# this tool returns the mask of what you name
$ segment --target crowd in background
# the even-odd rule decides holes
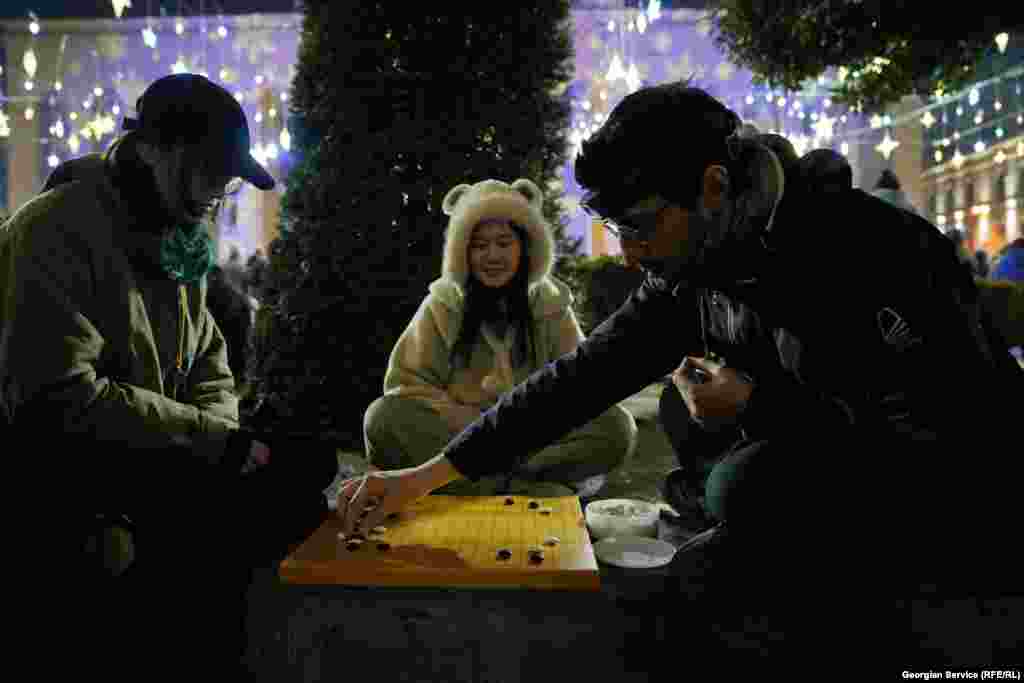
[[[1018,238],[1006,244],[991,256],[983,249],[976,249],[972,255],[969,249],[965,233],[955,228],[946,228],[943,233],[956,244],[961,260],[976,277],[995,280],[1019,282],[1024,281],[1024,265],[1021,254],[1024,249],[1024,238]],[[890,169],[884,169],[872,191],[873,195],[903,209],[920,214],[907,197],[897,176]]]
[[[236,390],[241,394],[246,381],[246,369],[252,349],[256,313],[262,298],[261,288],[268,261],[258,248],[244,264],[238,247],[232,249],[227,260],[222,264],[218,265],[209,273],[208,306],[226,340],[228,347],[229,364],[236,381]]]

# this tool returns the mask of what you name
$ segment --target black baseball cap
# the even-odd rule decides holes
[[[186,73],[166,76],[154,81],[143,93],[136,103],[137,118],[124,117],[123,129],[149,133],[162,143],[183,142],[200,145],[211,153],[211,158],[224,165],[217,170],[225,174],[242,178],[261,190],[270,190],[276,185],[274,179],[251,154],[251,138],[245,114],[237,100],[225,89],[201,75]]]

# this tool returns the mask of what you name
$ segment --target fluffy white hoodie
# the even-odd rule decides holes
[[[434,408],[456,432],[467,426],[469,420],[495,403],[499,397],[548,362],[574,350],[584,337],[571,307],[573,298],[569,287],[551,276],[554,258],[554,239],[541,213],[542,193],[533,182],[521,178],[510,185],[496,180],[485,180],[473,186],[459,185],[447,194],[442,206],[449,219],[441,277],[430,285],[429,292],[391,353],[384,384],[385,395],[400,396],[422,400]],[[512,368],[511,351],[516,341],[511,328],[502,339],[484,323],[467,367],[454,368],[448,360],[461,328],[465,302],[465,286],[470,270],[467,251],[472,231],[483,219],[508,219],[526,228],[530,242],[528,290],[537,358],[519,368]]]

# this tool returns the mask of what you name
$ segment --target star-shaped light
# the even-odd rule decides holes
[[[0,137],[8,137],[10,134],[9,121],[8,117],[4,111],[0,110]]]
[[[72,134],[69,138],[67,142],[68,146],[71,150],[73,154],[78,154],[80,146],[80,140],[76,134]]]
[[[936,163],[940,163],[942,161],[943,157],[942,151],[938,149],[936,149],[934,153],[934,158]]]
[[[886,160],[888,160],[892,152],[900,143],[892,139],[887,131],[883,140],[874,148],[881,153]]]
[[[983,141],[979,140],[974,144],[974,149],[976,153],[981,153],[985,151],[986,147]]]
[[[959,149],[957,148],[952,158],[952,161],[955,167],[959,169],[964,163],[964,158]]]
[[[1001,164],[1007,159],[1006,155],[1002,149],[1000,149],[995,156],[995,161],[997,164]]]
[[[833,130],[836,119],[828,117],[827,115],[821,115],[815,123],[813,124],[817,137],[827,142],[831,140],[833,136]]]
[[[627,73],[623,67],[622,62],[618,54],[614,54],[608,71],[606,76],[606,80],[610,81],[610,82],[620,78],[626,78]]]
[[[874,129],[880,128],[883,124],[883,119],[880,115],[876,114],[871,117],[870,122],[871,127]]]
[[[30,48],[26,50],[23,56],[23,65],[25,70],[28,74],[30,79],[34,78],[37,69],[38,63],[36,56],[33,50]]]
[[[113,8],[117,18],[121,18],[125,8],[132,7],[131,0],[111,0]]]
[[[811,140],[806,136],[801,134],[790,138],[790,140],[798,156],[803,156],[807,149],[811,145]]]
[[[661,17],[661,4],[660,0],[650,0],[648,7],[646,11],[648,21],[653,22]]]
[[[287,128],[283,128],[280,134],[279,139],[280,145],[282,149],[286,151],[290,150],[291,142],[291,137],[289,132]]]
[[[157,38],[155,32],[148,26],[142,30],[143,41],[146,46],[150,48],[156,48]]]
[[[632,62],[625,78],[626,82],[631,92],[635,92],[641,87],[641,79],[636,64]]]
[[[172,73],[177,74],[184,73],[187,71],[187,67],[184,62],[183,56],[179,55],[178,59],[172,66]]]
[[[1000,52],[1000,53],[1004,53],[1006,49],[1009,39],[1009,35],[1005,32],[1001,32],[995,36],[995,41]]]
[[[924,125],[926,129],[931,127],[936,121],[930,110],[925,112],[921,119],[922,124]]]

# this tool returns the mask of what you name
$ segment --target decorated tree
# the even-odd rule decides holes
[[[568,1],[559,0],[483,9],[486,5],[435,6],[426,13],[420,5],[397,0],[368,3],[355,0],[306,0],[298,62],[290,96],[292,146],[297,155],[282,202],[282,235],[272,246],[250,375],[251,390],[242,404],[243,421],[256,428],[322,434],[361,450],[363,412],[381,392],[390,351],[440,271],[446,219],[440,208],[445,193],[456,185],[495,177],[509,182],[525,176],[547,190],[544,212],[558,233],[560,264],[578,251],[579,242],[564,238],[565,218],[556,184],[567,153],[568,104],[563,93],[573,74]]]
[[[911,93],[925,96],[953,93],[979,77],[978,67],[988,56],[1005,50],[1010,37],[1022,38],[1024,25],[1018,15],[972,7],[951,8],[947,11],[918,3],[888,2],[884,0],[806,0],[795,2],[772,0],[715,0],[710,4],[716,16],[716,41],[735,63],[750,70],[761,83],[794,91],[833,68],[838,70],[839,82],[833,89],[835,100],[854,107],[877,111]]]

